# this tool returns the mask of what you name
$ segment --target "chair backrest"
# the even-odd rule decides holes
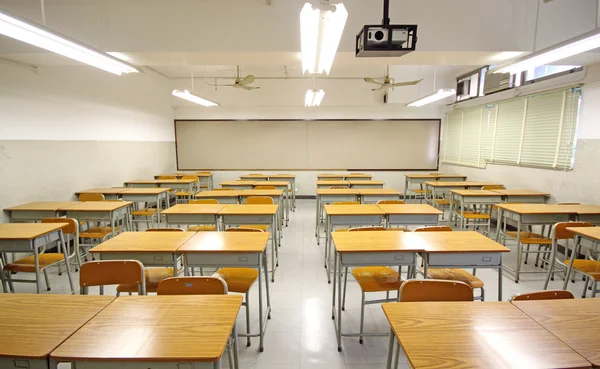
[[[263,230],[262,229],[252,228],[243,228],[235,227],[233,228],[229,228],[224,231],[229,232],[263,232]]]
[[[429,175],[440,175],[445,173],[439,172],[430,172]]]
[[[231,191],[236,189],[234,188],[227,188],[223,187],[225,188],[217,188],[211,189],[214,191]]]
[[[99,193],[83,193],[78,195],[78,200],[83,202],[88,201],[104,201],[105,199],[104,195]]]
[[[485,186],[482,186],[482,190],[503,190],[506,188],[502,185],[489,185]]]
[[[189,204],[219,204],[217,199],[193,199],[189,201]]]
[[[344,201],[340,202],[334,202],[333,205],[358,205],[361,203],[358,201]]]
[[[249,173],[249,176],[263,176],[263,174],[259,173]]]
[[[380,200],[376,203],[379,204],[405,204],[405,202],[401,200]]]
[[[429,279],[423,280],[409,280],[403,283],[400,289],[400,302],[419,302],[452,301],[473,301],[473,291],[471,287],[464,282]]]
[[[177,179],[177,176],[167,175],[163,176],[158,176],[158,180],[173,180]]]
[[[452,228],[448,226],[429,226],[425,227],[421,227],[414,229],[414,232],[437,232],[452,231]]]
[[[360,227],[352,228],[348,229],[349,232],[356,231],[384,231],[388,230],[384,227],[378,226],[368,226],[364,227]]]
[[[573,239],[575,235],[573,232],[567,230],[566,228],[577,227],[592,227],[593,225],[587,222],[560,222],[553,225],[551,233],[551,239],[556,240]]]
[[[267,196],[249,196],[246,200],[246,204],[256,204],[274,204],[274,202],[272,198]]]
[[[271,185],[257,185],[259,186],[255,186],[254,189],[259,190],[276,190],[276,187]]]
[[[581,205],[581,203],[577,202],[565,202],[561,203],[557,203],[557,205]]]
[[[140,295],[145,293],[145,281],[144,268],[141,262],[134,260],[107,260],[105,261],[96,261],[86,262],[81,265],[80,272],[80,280],[81,294],[87,294],[90,286],[100,286],[122,284],[138,285]]]
[[[348,189],[348,186],[331,186],[327,189]]]
[[[185,175],[180,178],[182,179],[193,180],[198,181],[198,177],[193,175]]]
[[[157,295],[222,295],[228,293],[226,281],[218,277],[206,276],[189,276],[187,277],[172,277],[161,280],[157,288]]]
[[[544,300],[567,299],[574,299],[574,296],[571,292],[563,290],[549,290],[547,291],[541,291],[528,293],[516,294],[511,297],[510,301],[525,301]]]
[[[150,228],[145,230],[147,231],[145,232],[185,232],[185,230],[180,228]]]
[[[79,224],[77,220],[76,219],[68,218],[43,218],[41,222],[42,223],[64,223],[68,224],[66,227],[62,228],[63,235],[64,234],[70,234],[77,235],[79,231]]]

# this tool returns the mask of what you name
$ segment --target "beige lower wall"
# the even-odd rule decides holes
[[[530,189],[550,193],[552,196],[549,202],[578,202],[590,204],[600,204],[600,140],[594,139],[581,139],[577,141],[574,167],[573,171],[559,171],[511,166],[495,165],[489,165],[484,169],[453,165],[441,164],[440,172],[462,174],[468,176],[468,180],[497,182],[509,189]]]
[[[122,186],[125,180],[136,179],[152,179],[154,174],[175,171],[175,146],[173,141],[149,142],[107,141],[46,141],[13,140],[9,141],[0,141],[0,209],[32,201],[52,200],[59,201],[73,200],[75,191],[96,187],[109,187]],[[3,212],[0,215],[0,222],[8,222],[7,214]]]

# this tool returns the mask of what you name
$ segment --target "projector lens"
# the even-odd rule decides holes
[[[383,31],[379,30],[380,31],[376,31],[374,36],[377,41],[381,41],[384,37],[384,35]]]

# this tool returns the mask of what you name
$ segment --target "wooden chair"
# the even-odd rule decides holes
[[[198,187],[199,191],[208,190],[209,188],[209,184],[208,182],[205,184],[201,184],[199,181],[198,183]],[[202,175],[210,175],[211,173],[212,172],[207,172],[203,171],[201,172],[197,172],[197,174]]]
[[[81,294],[88,294],[89,287],[99,286],[100,291],[100,295],[104,295],[104,286],[109,285],[117,285],[121,284],[134,285],[137,287],[137,292],[141,295],[145,294],[145,287],[144,268],[141,262],[134,260],[120,260],[118,261],[108,260],[106,261],[95,261],[83,263],[80,269],[80,280]],[[117,290],[117,296],[120,294]]]
[[[348,189],[348,186],[331,186],[327,189]]]
[[[211,189],[214,191],[233,191],[236,189],[234,188],[228,188],[224,187],[226,188],[217,188]]]
[[[48,244],[38,255],[38,271],[36,272],[34,255],[30,255],[6,264],[0,271],[0,278],[4,287],[6,281],[14,294],[14,282],[29,283],[38,283],[40,277],[40,272],[43,273],[47,291],[51,290],[47,269],[52,266],[57,265],[59,270],[59,275],[61,275],[60,266],[64,262],[66,266],[69,283],[71,287],[71,292],[74,293],[72,280],[70,272],[70,265],[72,258],[77,261],[78,267],[82,264],[79,258],[79,241],[78,237],[79,231],[79,225],[76,219],[68,218],[44,218],[41,223],[63,223],[67,225],[62,229],[64,243],[58,242],[57,252],[50,253],[44,252],[49,246]],[[23,279],[12,279],[12,273],[31,273],[35,274],[35,280]],[[71,253],[66,235],[73,235],[74,241],[74,247]]]
[[[219,268],[213,275],[213,277],[218,277],[225,281],[229,292],[241,293],[245,295],[244,300],[242,303],[246,310],[246,335],[239,334],[247,337],[247,346],[251,346],[250,319],[249,296],[251,287],[255,283],[259,276],[259,271],[254,268]],[[225,231],[228,232],[263,232],[259,229],[233,228],[230,228]],[[263,329],[263,327],[259,327],[259,331]],[[258,314],[262,314],[261,310]]]
[[[489,185],[485,186],[482,186],[482,190],[503,190],[506,188],[502,185]]]
[[[83,193],[78,195],[78,201],[84,202],[95,201],[103,201],[105,200],[105,196],[103,194],[99,193]]]
[[[158,180],[176,180],[177,178],[177,176],[171,175],[164,175],[162,176],[158,176]]]
[[[380,204],[405,204],[405,202],[401,200],[380,200],[376,203],[379,205]]]
[[[189,227],[188,226],[187,231],[199,232],[206,231],[216,231],[216,225],[197,225],[199,226],[195,226]],[[189,201],[190,204],[218,204],[218,201],[215,199],[194,199]]]
[[[249,196],[246,200],[246,204],[251,205],[265,205],[274,204],[274,202],[272,198],[267,196]],[[259,229],[266,232],[269,229],[270,225],[240,225],[239,228],[246,228]]]
[[[428,275],[424,278],[431,278],[436,280],[457,281],[467,284],[472,289],[480,289],[480,296],[475,298],[484,302],[485,298],[484,282],[475,276],[475,268],[472,274],[462,269],[456,268],[428,268]],[[424,227],[416,228],[413,232],[447,232],[453,230],[447,226],[431,226],[429,227]],[[424,272],[423,268],[421,272]]]
[[[276,187],[271,185],[260,185],[253,188],[256,190],[276,190]]]
[[[389,295],[390,291],[398,291],[402,282],[401,273],[387,266],[368,266],[366,267],[356,267],[352,269],[352,274],[359,285],[361,289],[361,309],[360,332],[359,343],[363,343],[364,315],[365,305],[386,302],[398,301],[397,297],[391,300]],[[386,227],[375,226],[369,227],[352,228],[348,229],[349,232],[362,231],[386,231]],[[374,293],[377,292],[386,292],[386,298],[377,300],[366,300],[366,293]],[[342,310],[345,310],[345,302],[348,271],[348,267],[346,267],[344,273],[344,280],[342,304]]]
[[[190,200],[189,204],[219,204],[218,200],[214,199],[192,199],[194,200]]]
[[[178,202],[185,203],[188,198],[193,197],[199,191],[198,184],[198,177],[193,175],[185,175],[180,178],[183,179],[190,180],[194,180],[192,187],[191,193],[187,190],[180,190],[176,191],[175,195]]]
[[[547,291],[541,291],[528,293],[516,294],[511,297],[510,302],[517,301],[525,301],[544,300],[567,299],[574,299],[574,296],[571,292],[562,290],[551,290]]]
[[[473,290],[468,284],[458,281],[437,280],[433,279],[418,280],[415,279],[404,282],[400,288],[400,302],[426,302],[459,301],[473,301]]]
[[[189,276],[185,277],[170,277],[163,280],[158,284],[157,295],[223,295],[228,293],[227,285],[225,281],[218,277],[212,276]]]
[[[568,268],[572,261],[572,273],[577,272],[582,274],[586,280],[582,294],[582,298],[586,297],[587,289],[589,282],[592,281],[592,297],[595,297],[597,290],[597,282],[600,281],[600,261],[593,260],[591,257],[584,259],[577,259],[580,251],[580,244],[575,244],[571,253],[571,260],[569,257],[569,251],[568,244],[565,245],[565,256],[563,261],[558,256],[558,240],[567,240],[576,238],[574,233],[565,228],[586,227],[590,227],[593,225],[586,222],[561,222],[555,224],[552,228],[551,232],[552,244],[548,271],[544,285],[544,289],[548,288],[549,281],[555,272],[554,269],[557,265],[565,271],[563,290],[567,289],[568,283],[571,276],[567,274]]]

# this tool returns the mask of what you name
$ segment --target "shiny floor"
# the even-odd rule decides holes
[[[358,338],[342,338],[343,352],[338,352],[331,312],[332,286],[327,283],[326,271],[323,267],[323,241],[319,247],[314,236],[315,222],[315,200],[298,200],[296,212],[290,213],[289,227],[284,229],[280,258],[280,266],[277,271],[275,283],[271,284],[272,318],[268,323],[265,339],[265,352],[258,353],[258,338],[253,339],[251,347],[246,347],[244,339],[240,339],[240,360],[242,369],[384,369],[387,356],[388,337],[366,337],[363,344],[359,344]],[[349,279],[343,330],[357,332],[360,320],[360,290],[355,281]],[[508,300],[513,294],[542,289],[545,274],[524,274],[516,285],[508,274],[504,274],[503,300]],[[367,305],[365,319],[365,332],[388,333],[389,327],[380,305]],[[497,299],[497,272],[493,270],[479,270],[477,274],[486,284],[486,300],[493,301]],[[59,277],[54,269],[51,274],[52,293],[68,293],[68,286],[66,274]],[[258,324],[256,284],[251,295],[252,327],[256,332]],[[33,284],[16,284],[17,292],[35,292]],[[568,287],[577,296],[581,295],[583,284],[580,280]],[[511,266],[515,264],[514,252],[504,258],[504,263]],[[238,320],[240,332],[245,331],[243,310]],[[408,368],[407,360],[401,353],[400,368]],[[561,288],[562,282],[559,278],[549,288]],[[69,364],[60,364],[61,369],[69,368]],[[379,297],[374,294],[369,299]],[[534,270],[526,266],[525,270]],[[110,293],[115,289],[106,289]]]

